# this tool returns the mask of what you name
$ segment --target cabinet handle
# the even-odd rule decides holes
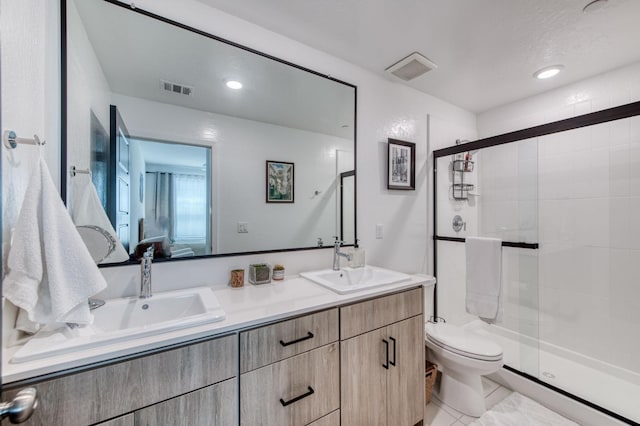
[[[294,344],[310,339],[314,337],[314,335],[312,332],[308,332],[307,335],[307,336],[296,339],[288,342],[284,342],[283,340],[280,340],[280,344],[284,347]]]
[[[288,401],[284,401],[281,397],[280,402],[282,405],[284,407],[307,397],[311,395],[315,392],[313,388],[310,386],[308,386],[308,390],[307,392],[292,399]]]
[[[396,339],[392,337],[389,337],[389,338],[393,343],[393,361],[390,361],[389,364],[395,367],[396,365]]]
[[[385,345],[386,349],[386,360],[384,364],[381,365],[386,369],[389,369],[389,342],[386,340],[384,339],[382,340]]]

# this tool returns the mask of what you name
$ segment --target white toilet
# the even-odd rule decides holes
[[[481,376],[496,372],[502,367],[503,351],[499,345],[490,340],[467,331],[460,327],[441,322],[427,322],[426,327],[426,345],[428,349],[428,358],[437,365],[442,374],[439,389],[434,389],[435,396],[446,404],[469,416],[479,417],[486,411]]]

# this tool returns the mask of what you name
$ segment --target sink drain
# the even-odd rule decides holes
[[[145,310],[146,310],[150,307],[149,306],[148,304],[144,304],[143,306],[142,304],[142,309]]]

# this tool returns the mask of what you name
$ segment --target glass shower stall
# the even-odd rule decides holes
[[[618,107],[434,151],[434,274],[437,279],[434,315],[493,339],[503,346],[506,369],[571,396],[626,422],[640,422],[640,280],[637,268],[640,264],[640,229],[635,222],[640,216],[640,101]],[[467,236],[495,237],[502,239],[502,282],[499,315],[494,321],[484,321],[465,312],[465,240]]]

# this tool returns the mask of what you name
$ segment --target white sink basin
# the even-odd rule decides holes
[[[133,339],[213,322],[224,320],[225,314],[212,290],[206,286],[183,290],[155,293],[151,298],[143,299],[136,297],[122,298],[106,300],[105,305],[92,311],[94,315],[94,323],[90,326],[71,329],[39,332],[11,357],[10,363],[20,363],[75,351]]]
[[[346,294],[360,291],[380,286],[398,283],[410,280],[410,276],[406,274],[381,268],[370,266],[366,266],[361,268],[353,268],[347,267],[343,268],[339,271],[334,271],[330,269],[303,273],[299,274],[303,277],[332,290],[340,294]]]

